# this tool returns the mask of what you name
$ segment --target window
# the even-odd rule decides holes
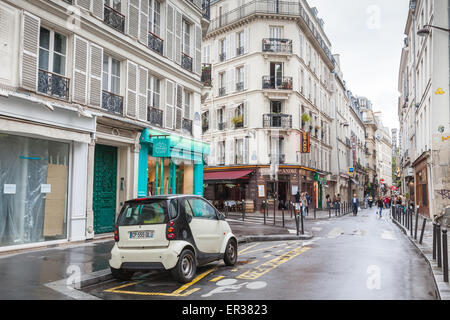
[[[105,4],[110,7],[118,11],[119,12],[121,12],[121,0],[105,0]]]
[[[149,0],[149,11],[148,15],[149,23],[149,31],[158,36],[162,35],[161,34],[160,26],[161,16],[161,11],[160,6],[161,8],[160,2],[156,0]]]
[[[236,84],[236,90],[239,92],[244,90],[244,67],[242,66],[243,67],[238,67],[236,70],[236,77],[237,75]]]
[[[183,43],[182,52],[190,56],[190,44],[191,38],[190,34],[191,26],[187,21],[183,19],[182,23],[182,27]]]
[[[43,70],[55,73],[61,75],[65,75],[66,71],[66,47],[67,39],[65,36],[55,32],[41,27],[40,31],[39,46],[39,68]]]
[[[118,220],[118,225],[121,226],[150,225],[157,224],[163,224],[167,222],[167,201],[163,200],[147,203],[136,203],[126,204],[122,210]]]
[[[282,34],[283,28],[281,27],[270,27],[270,38],[273,39],[282,39]]]
[[[245,38],[244,31],[242,31],[238,33],[238,42],[237,55],[242,55],[244,52],[245,42]]]
[[[236,163],[237,164],[242,164],[244,163],[243,152],[243,146],[244,142],[243,139],[237,139],[235,142]]]
[[[225,95],[226,91],[226,73],[224,72],[219,74],[219,94],[220,96]]]
[[[111,57],[104,53],[103,60],[103,90],[120,96],[120,78],[121,74],[120,69],[120,61],[117,60]]]
[[[209,204],[203,200],[199,199],[189,199],[189,201],[188,201],[191,206],[193,214],[194,214],[194,218],[199,218],[213,220],[217,220],[216,212],[214,208]]]
[[[148,80],[147,97],[148,105],[159,108],[161,106],[160,102],[161,90],[160,79],[155,77],[151,75],[149,75]]]
[[[217,165],[224,165],[225,163],[225,141],[221,141],[219,142],[218,143],[218,154]]]

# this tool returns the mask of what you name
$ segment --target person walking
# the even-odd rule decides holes
[[[341,213],[340,212],[341,204],[341,197],[339,193],[337,196],[337,212]]]
[[[384,204],[381,196],[376,202],[377,204],[378,210],[377,214],[378,213],[381,219],[382,215]]]
[[[309,217],[309,207],[311,202],[311,198],[309,194],[308,195],[307,191],[305,196],[307,204],[306,205],[306,212]]]
[[[373,197],[370,195],[368,199],[369,208],[372,208],[373,202]]]
[[[304,218],[306,216],[307,204],[307,199],[304,193],[302,193],[300,200],[301,212]]]
[[[331,202],[332,202],[331,198],[329,194],[327,194],[326,197],[327,209],[330,210],[331,206]]]
[[[360,203],[359,199],[356,194],[354,194],[352,200],[352,207],[353,215],[356,216],[357,216],[358,212],[358,210]]]

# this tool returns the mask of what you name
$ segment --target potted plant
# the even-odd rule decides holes
[[[232,118],[232,123],[233,123],[235,127],[242,127],[243,121],[243,116],[241,115],[239,115]]]

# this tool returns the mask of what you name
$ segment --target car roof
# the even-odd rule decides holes
[[[188,197],[192,198],[193,197],[198,198],[202,198],[201,196],[195,195],[185,195],[177,194],[175,195],[159,195],[147,197],[145,197],[133,199],[126,201],[127,202],[139,201],[154,200],[170,200],[184,198]]]

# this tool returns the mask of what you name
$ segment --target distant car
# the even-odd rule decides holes
[[[136,271],[160,270],[170,270],[173,277],[181,283],[188,283],[194,279],[197,267],[215,261],[223,259],[227,266],[234,266],[237,260],[238,242],[224,216],[205,199],[198,196],[176,195],[166,195],[127,201],[122,208],[117,220],[114,233],[116,242],[111,252],[111,258],[109,262],[112,274],[116,279],[125,280],[130,280]]]

